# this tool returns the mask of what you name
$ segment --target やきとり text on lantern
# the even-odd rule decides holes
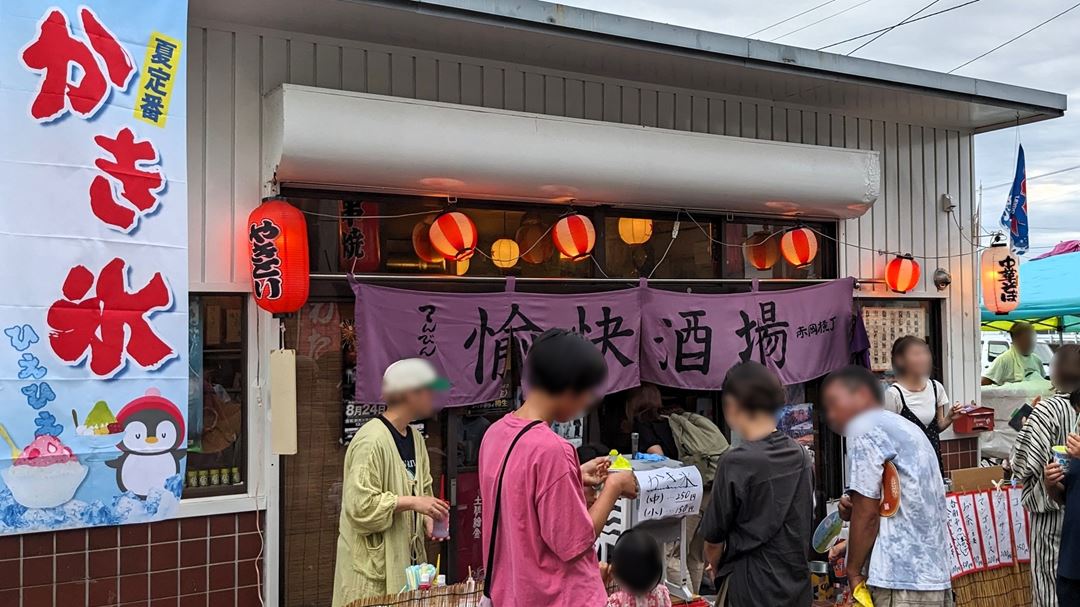
[[[309,294],[309,253],[306,221],[302,212],[284,200],[269,198],[251,212],[248,222],[248,235],[253,295],[256,302],[261,308],[277,315],[296,313],[306,302]]]
[[[1018,307],[1020,302],[1020,262],[1007,244],[1004,237],[994,239],[990,247],[983,251],[980,262],[980,268],[983,304],[986,308],[998,315],[1007,315]]]

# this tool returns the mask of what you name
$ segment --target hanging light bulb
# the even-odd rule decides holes
[[[629,245],[640,245],[645,243],[651,238],[653,231],[653,220],[645,218],[635,218],[623,217],[618,220],[618,232],[622,241]]]
[[[921,270],[920,266],[910,254],[896,256],[886,265],[885,276],[885,282],[892,291],[899,293],[906,293],[918,286]]]
[[[1020,266],[1018,258],[1010,249],[1004,237],[999,234],[994,239],[990,247],[983,251],[980,261],[981,286],[984,306],[997,315],[1007,315],[1020,305]]]
[[[507,269],[516,265],[518,261],[520,250],[517,242],[509,238],[502,238],[495,241],[492,246],[491,251],[492,261],[496,267]]]
[[[780,242],[781,253],[788,262],[797,268],[802,268],[811,264],[816,257],[818,250],[818,243],[817,238],[813,231],[805,227],[798,227],[784,233]]]

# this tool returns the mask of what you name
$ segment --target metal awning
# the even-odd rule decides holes
[[[264,173],[284,185],[542,202],[702,209],[844,219],[865,214],[877,198],[880,187],[878,152],[714,135],[284,84],[264,99]]]
[[[533,0],[306,0],[300,3],[293,0],[191,0],[193,23],[229,22],[522,64],[557,70],[765,100],[787,105],[817,108],[860,117],[980,132],[1062,116],[1066,108],[1065,95],[988,81],[619,16]]]

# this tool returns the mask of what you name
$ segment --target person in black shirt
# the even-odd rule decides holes
[[[400,431],[392,422],[387,419],[385,415],[379,415],[378,418],[386,427],[393,437],[399,455],[406,469],[411,476],[415,478],[416,472],[416,451],[415,440],[412,434],[416,431],[409,425],[404,425],[404,431]]]
[[[660,391],[655,384],[642,383],[640,387],[633,389],[627,397],[626,410],[626,431],[639,433],[639,443],[638,447],[641,452],[665,456],[675,460],[679,460],[679,453],[675,439],[662,404]]]
[[[776,428],[776,412],[784,404],[784,392],[777,378],[765,367],[755,362],[743,362],[730,369],[723,383],[723,408],[727,424],[744,438],[744,442],[730,449],[720,457],[710,505],[704,512],[702,526],[706,543],[706,557],[720,592],[716,605],[732,607],[781,606],[788,607],[809,607],[812,601],[807,555],[812,529],[812,478],[810,458],[805,449]]]

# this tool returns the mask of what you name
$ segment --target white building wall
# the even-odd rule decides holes
[[[841,224],[840,272],[858,278],[882,278],[888,258],[877,251],[902,251],[924,256],[922,285],[910,297],[939,297],[930,279],[936,267],[949,270],[954,282],[943,294],[945,382],[954,400],[978,399],[979,335],[974,246],[968,241],[973,223],[973,135],[967,132],[877,120],[760,100],[533,68],[529,66],[240,26],[194,23],[189,31],[189,220],[191,240],[189,252],[191,291],[248,291],[245,224],[248,213],[259,203],[264,175],[260,175],[261,143],[261,96],[281,82],[683,130],[881,151],[883,183],[882,195],[868,215]],[[958,207],[953,218],[941,211],[940,197],[948,193]],[[863,287],[863,294],[889,296],[881,285]]]

